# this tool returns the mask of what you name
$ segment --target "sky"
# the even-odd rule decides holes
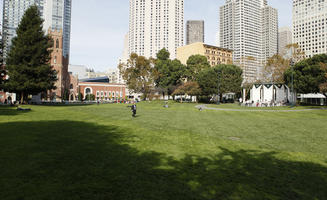
[[[84,65],[99,71],[105,71],[110,68],[116,68],[123,51],[124,43],[124,38],[128,31],[129,15],[129,0],[72,0],[72,22],[70,58],[70,63],[77,65]],[[184,7],[185,19],[185,24],[187,20],[205,20],[205,43],[215,45],[216,43],[216,37],[219,27],[219,7],[225,3],[225,0],[184,0],[185,8]],[[291,26],[292,18],[292,0],[268,0],[268,4],[278,9],[279,15],[279,27]],[[0,0],[1,6],[3,0]]]

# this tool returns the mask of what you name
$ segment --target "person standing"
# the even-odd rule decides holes
[[[136,113],[137,109],[136,104],[134,103],[131,108],[133,114],[131,115],[134,117],[136,117]]]

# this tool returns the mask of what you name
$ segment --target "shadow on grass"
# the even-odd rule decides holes
[[[5,106],[0,106],[0,116],[10,116],[17,115],[29,112],[32,112],[30,111],[19,111],[18,112],[17,107]]]
[[[133,138],[122,138],[129,131],[110,126],[100,126],[88,123],[69,121],[41,121],[39,122],[26,122],[0,123],[0,199],[38,200],[45,199],[75,200],[80,199],[155,200],[206,200],[219,199],[223,200],[236,199],[248,200],[263,199],[288,199],[319,200],[327,199],[327,168],[313,163],[293,162],[276,159],[273,153],[265,153],[246,151],[239,151],[235,152],[224,149],[217,155],[207,158],[188,155],[181,160],[176,160],[163,154],[152,152],[142,153],[122,143]]]

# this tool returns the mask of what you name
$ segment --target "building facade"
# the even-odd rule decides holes
[[[189,57],[193,55],[201,55],[206,56],[210,65],[213,66],[220,64],[232,64],[233,62],[233,54],[232,50],[222,48],[201,43],[197,42],[199,43],[195,43],[181,47],[180,46],[177,50],[177,59],[181,61],[181,63],[186,64]]]
[[[187,45],[198,42],[204,43],[204,37],[205,39],[204,30],[204,21],[202,20],[188,20],[186,24],[186,45]]]
[[[42,17],[43,16],[44,0],[14,0],[16,1],[10,0],[3,0],[3,22],[2,27],[4,51],[4,57],[6,57],[10,50],[11,43],[12,39],[16,36],[16,30],[25,12],[29,7],[33,5],[37,5],[40,11]]]
[[[234,63],[240,66],[243,70],[243,76],[245,81],[252,82],[260,78],[260,71],[263,67],[267,58],[277,53],[278,43],[277,44],[278,36],[278,17],[277,10],[267,5],[267,0],[246,0],[242,1],[232,0],[226,0],[226,4],[220,7],[220,29],[219,40],[221,47],[233,50],[233,57]]]
[[[113,100],[118,100],[125,99],[126,93],[126,86],[123,84],[112,84],[108,82],[107,83],[95,82],[89,82],[85,81],[87,82],[80,82],[79,85],[79,92],[83,95],[84,99],[87,95],[92,94],[94,95],[96,100],[102,100],[106,101]]]
[[[155,58],[158,51],[165,48],[169,51],[172,59],[176,58],[176,49],[184,44],[184,0],[134,0],[130,0],[129,28],[128,43],[129,49],[127,54],[136,53],[141,56],[150,57]]]
[[[287,27],[283,27],[279,29],[278,44],[278,53],[283,56],[287,57],[290,56],[288,49],[287,50],[286,46],[293,43],[292,40],[292,33],[291,28]]]
[[[292,24],[293,36],[293,43],[297,43],[302,51],[304,52],[306,57],[311,57],[317,54],[327,53],[327,1],[323,0],[293,0],[293,20]]]

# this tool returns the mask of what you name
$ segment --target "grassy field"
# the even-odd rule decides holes
[[[8,107],[0,107],[0,200],[94,200],[126,200],[261,200],[265,199],[274,200],[327,200],[327,110],[321,110],[298,112],[242,112],[207,110],[198,112],[194,104],[171,104],[167,110],[161,102],[143,102],[138,105],[138,117],[132,118],[130,109],[123,105],[54,106],[30,106],[32,112],[17,111]],[[234,105],[224,105],[218,108],[238,108]]]

